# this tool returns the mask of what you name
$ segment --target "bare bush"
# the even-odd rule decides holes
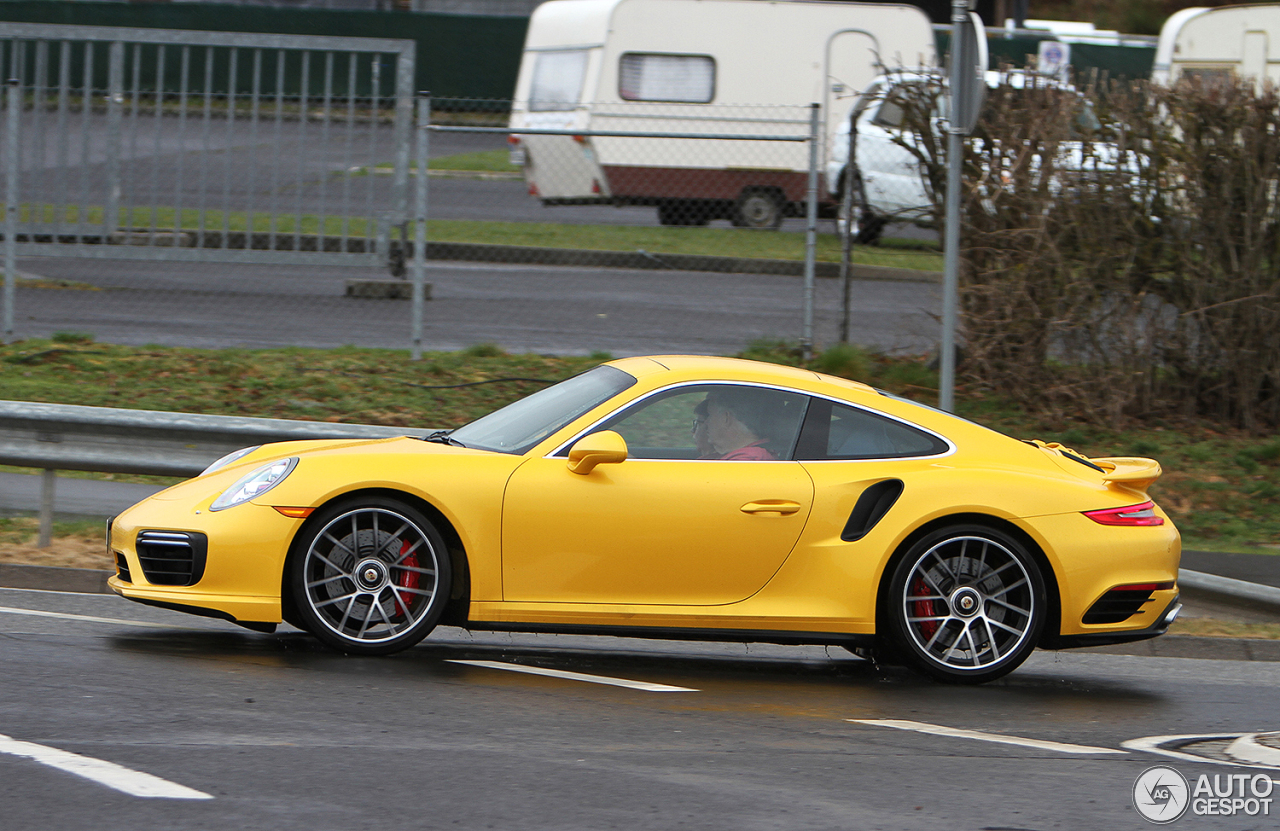
[[[1006,83],[990,93],[983,117],[966,149],[962,232],[961,311],[965,382],[1008,394],[1037,409],[1112,423],[1124,417],[1176,413],[1206,415],[1255,431],[1280,425],[1280,100],[1272,88],[1256,92],[1251,84],[1184,84],[1169,90],[1140,84],[1112,84],[1079,92],[1031,82],[1021,89]],[[904,140],[916,154],[933,197],[935,217],[942,225],[945,181],[945,136],[935,120],[938,89],[920,90],[906,108],[916,134]]]

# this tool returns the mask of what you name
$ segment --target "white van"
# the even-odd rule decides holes
[[[809,104],[820,104],[822,164],[837,124],[827,113],[847,111],[847,101],[885,67],[925,67],[935,63],[934,35],[928,17],[915,6],[797,0],[548,0],[531,17],[511,115],[513,160],[523,164],[531,193],[549,204],[655,205],[663,224],[701,224],[724,217],[743,227],[776,228],[783,216],[803,214],[809,156],[808,144],[731,140],[522,135],[520,129],[795,136],[809,133]]]
[[[876,243],[884,227],[891,222],[930,223],[933,209],[919,158],[913,148],[918,147],[916,135],[906,125],[903,101],[923,94],[935,97],[936,103],[931,128],[944,132],[948,79],[940,73],[890,72],[875,79],[858,97],[847,115],[837,123],[825,179],[830,188],[829,199],[841,201],[846,183],[852,180],[857,208],[851,231],[860,243]],[[1060,90],[1079,99],[1072,128],[1082,135],[1094,134],[1102,127],[1090,103],[1071,86],[1053,78],[1024,70],[987,71],[984,77],[990,90],[1006,85],[1014,89]],[[1088,160],[1079,141],[1066,141],[1058,147],[1053,170],[1080,173],[1087,167],[1114,169],[1119,157],[1116,146],[1092,141]],[[849,159],[851,125],[856,131],[853,176],[850,180]]]
[[[1161,30],[1151,79],[1156,84],[1172,85],[1182,76],[1197,76],[1208,79],[1235,76],[1280,84],[1280,3],[1209,8],[1190,8],[1179,11],[1168,18]],[[1272,37],[1278,40],[1276,51],[1269,48]]]

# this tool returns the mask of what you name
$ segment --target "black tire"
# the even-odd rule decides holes
[[[734,226],[765,230],[777,230],[781,225],[785,210],[784,198],[777,191],[758,189],[750,189],[743,191],[734,205],[731,221]]]
[[[452,579],[450,559],[441,535],[419,511],[399,500],[382,497],[360,497],[335,503],[314,515],[297,534],[291,547],[290,586],[294,611],[307,631],[334,650],[359,655],[384,655],[403,650],[421,641],[435,627],[448,602]]]
[[[935,530],[913,544],[892,569],[882,618],[887,642],[894,655],[918,671],[944,682],[979,684],[1002,677],[1022,664],[1035,648],[1045,623],[1046,595],[1041,567],[1023,544],[1008,535],[981,525],[956,525]]]
[[[887,219],[872,212],[869,209],[863,212],[856,226],[856,233],[855,240],[858,244],[875,246],[880,244],[884,230],[888,223]]]

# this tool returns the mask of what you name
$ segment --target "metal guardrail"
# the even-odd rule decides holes
[[[1186,596],[1216,600],[1272,614],[1280,614],[1280,588],[1186,569],[1179,569],[1179,585]]]
[[[198,474],[219,457],[242,447],[271,442],[316,439],[378,438],[426,434],[428,428],[410,429],[383,426],[177,413],[0,400],[0,464],[43,469],[39,546],[44,547],[49,544],[56,496],[54,490],[55,470],[70,470],[189,477]]]

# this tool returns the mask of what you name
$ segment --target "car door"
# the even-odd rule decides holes
[[[925,212],[930,204],[921,173],[919,160],[908,146],[916,144],[913,135],[904,129],[904,99],[909,93],[906,84],[891,85],[882,92],[880,99],[867,105],[858,118],[856,162],[861,173],[869,207],[878,215],[905,214],[909,219]]]
[[[789,461],[808,397],[758,388],[763,399],[771,398],[777,406],[755,447],[767,449],[725,460],[723,450],[699,453],[693,430],[699,406],[713,389],[736,385],[681,386],[646,398],[585,432],[615,431],[627,441],[629,457],[620,463],[601,464],[585,475],[570,471],[567,446],[551,456],[529,459],[510,478],[504,499],[502,532],[504,600],[522,602],[557,602],[625,605],[719,605],[741,601],[761,589],[788,556],[806,522],[813,499],[813,482],[800,463]]]

